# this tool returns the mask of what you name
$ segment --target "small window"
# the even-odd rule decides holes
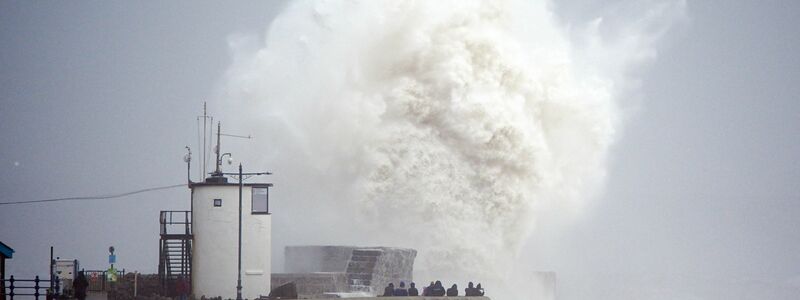
[[[222,205],[222,199],[213,199],[213,203],[214,207],[221,207]]]
[[[269,214],[268,205],[268,187],[252,187],[252,214]]]

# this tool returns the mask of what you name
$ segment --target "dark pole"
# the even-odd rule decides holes
[[[215,152],[216,152],[216,165],[215,176],[221,176],[220,166],[221,164],[220,155],[221,149],[220,140],[220,136],[221,122],[218,122],[217,137],[217,144]]]
[[[186,158],[185,161],[187,164],[187,181],[190,186],[192,182],[191,179],[190,169],[191,163],[191,151],[189,147],[188,146],[184,147],[186,148],[188,152],[186,156],[184,157]]]
[[[242,300],[241,289],[242,291],[241,280],[241,252],[242,230],[242,193],[243,185],[242,166],[240,162],[239,167],[239,205],[238,228],[238,270],[237,277],[238,275],[237,284],[237,300]]]
[[[53,246],[51,246],[50,249],[50,284],[51,290],[53,290],[54,276],[54,267],[55,263],[53,259]]]

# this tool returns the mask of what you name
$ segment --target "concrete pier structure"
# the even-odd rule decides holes
[[[402,281],[408,283],[412,282],[413,265],[417,250],[402,248],[380,247],[331,246],[287,246],[285,250],[285,267],[286,273],[273,273],[271,279],[271,286],[276,287],[286,283],[293,282],[297,285],[298,294],[307,297],[320,297],[327,294],[351,294],[374,295],[382,292],[384,287],[391,282],[396,284]]]

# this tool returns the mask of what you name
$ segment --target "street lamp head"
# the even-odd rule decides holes
[[[188,152],[185,154],[183,158],[184,162],[189,163],[191,160],[191,150],[188,146],[184,147],[186,148]]]

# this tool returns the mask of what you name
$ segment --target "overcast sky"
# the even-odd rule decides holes
[[[642,82],[621,135],[613,147],[606,188],[587,213],[566,227],[558,222],[544,222],[526,246],[526,261],[532,269],[556,271],[559,275],[559,295],[564,299],[791,299],[800,293],[800,95],[800,1],[687,1],[685,16],[657,45],[658,56],[635,76]],[[4,1],[0,3],[0,138],[1,202],[115,193],[185,182],[184,146],[197,144],[196,116],[202,113],[202,101],[210,100],[231,60],[228,43],[232,34],[263,34],[284,5],[280,2],[31,2]],[[57,256],[80,259],[85,269],[106,269],[107,246],[116,246],[119,266],[153,274],[157,269],[158,210],[188,209],[189,190],[182,188],[113,200],[0,206],[0,240],[17,250],[7,265],[10,274],[24,276],[47,273],[49,246],[54,246]],[[583,23],[609,11],[626,8],[626,1],[570,1],[558,1],[555,11],[565,23]],[[282,211],[279,186],[273,195],[275,249],[291,243],[289,234],[279,233],[298,212]]]

